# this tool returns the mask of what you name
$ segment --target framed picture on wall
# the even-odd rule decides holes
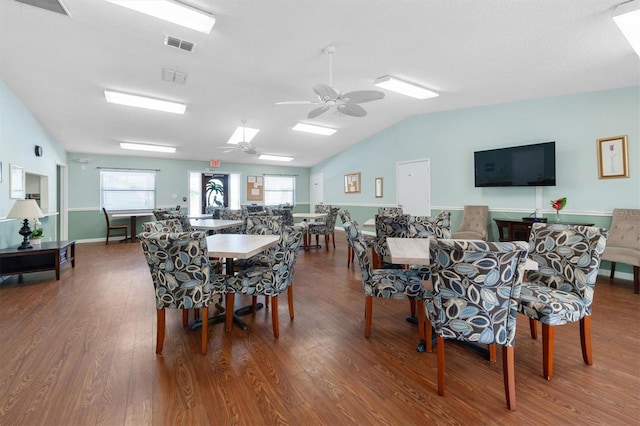
[[[600,179],[629,177],[627,147],[627,135],[598,139],[597,142],[598,168],[598,174]]]
[[[10,199],[25,199],[25,178],[24,171],[23,167],[18,166],[10,163],[10,173],[9,177],[10,189]]]
[[[375,178],[375,197],[378,198],[382,198],[383,196],[383,179],[382,177],[379,177]]]
[[[360,193],[360,172],[355,173],[344,174],[344,193]]]

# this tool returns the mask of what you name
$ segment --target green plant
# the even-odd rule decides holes
[[[41,223],[37,218],[33,220],[33,229],[31,233],[28,238],[31,239],[41,238],[43,235],[44,230],[43,229],[40,225],[41,225]]]

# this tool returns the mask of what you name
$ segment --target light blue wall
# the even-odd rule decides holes
[[[41,220],[44,230],[43,240],[55,239],[57,200],[57,165],[66,163],[66,153],[61,147],[47,132],[18,98],[13,93],[4,81],[0,80],[0,161],[2,165],[2,181],[0,185],[0,248],[18,244],[22,241],[22,237],[17,233],[21,226],[21,221],[1,219],[6,217],[15,201],[9,198],[9,165],[14,164],[23,167],[26,173],[48,176],[49,210],[42,212],[49,215]],[[34,153],[35,144],[43,147],[43,157],[36,157]]]

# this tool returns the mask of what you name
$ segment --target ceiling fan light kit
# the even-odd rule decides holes
[[[329,136],[334,134],[338,130],[330,128],[314,125],[303,123],[298,123],[291,129],[298,131],[315,134],[320,135]]]
[[[181,2],[166,0],[107,0],[108,2],[169,22],[206,34],[210,33],[215,23],[215,16],[205,11],[185,4]]]
[[[439,96],[439,94],[435,92],[425,88],[388,75],[377,78],[374,82],[374,85],[391,91],[422,100]]]

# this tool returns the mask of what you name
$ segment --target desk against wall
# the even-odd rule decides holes
[[[498,228],[499,236],[499,241],[503,242],[508,241],[528,241],[533,221],[524,221],[512,220],[494,219],[495,222]],[[593,226],[593,223],[560,222],[551,222],[554,223],[566,225],[574,225]]]

